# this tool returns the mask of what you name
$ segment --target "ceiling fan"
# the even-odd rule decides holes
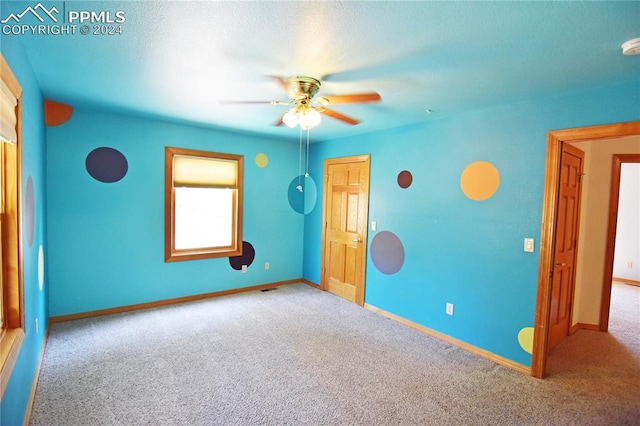
[[[321,86],[321,82],[315,78],[303,76],[295,76],[286,78],[274,76],[290,100],[286,101],[241,101],[229,103],[269,104],[274,105],[287,105],[291,106],[274,125],[286,125],[292,128],[299,124],[302,129],[307,130],[319,124],[321,114],[334,118],[350,125],[357,125],[360,121],[329,108],[326,106],[337,104],[376,102],[381,100],[380,95],[376,92],[342,95],[315,97]]]

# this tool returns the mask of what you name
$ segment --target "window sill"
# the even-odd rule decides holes
[[[1,367],[0,374],[0,400],[4,396],[4,392],[7,386],[20,351],[25,335],[23,328],[15,328],[13,329],[5,329],[0,339],[0,363]]]
[[[192,250],[174,251],[165,255],[165,262],[171,262],[215,258],[226,257],[242,256],[242,247],[235,249],[226,248],[219,250],[204,250],[200,251]]]

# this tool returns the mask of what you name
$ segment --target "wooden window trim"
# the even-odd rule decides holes
[[[240,256],[242,253],[243,182],[243,156],[239,155],[171,147],[165,147],[165,262],[193,260],[222,257]],[[216,247],[191,250],[175,250],[175,193],[173,181],[173,158],[178,155],[237,161],[237,183],[235,193],[235,203],[236,209],[233,219],[233,233],[231,247]]]
[[[25,335],[23,276],[22,213],[22,89],[2,54],[0,52],[0,67],[2,71],[2,80],[17,100],[16,114],[17,118],[17,137],[15,159],[15,168],[10,172],[15,173],[15,185],[11,199],[16,203],[12,214],[3,221],[2,242],[3,246],[3,284],[1,288],[6,316],[6,326],[0,332],[0,398],[3,397],[21,348]],[[7,253],[7,246],[14,247]],[[14,243],[10,244],[6,241]]]

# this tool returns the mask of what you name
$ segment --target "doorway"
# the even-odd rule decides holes
[[[602,331],[608,331],[609,325],[609,318],[611,307],[611,295],[613,282],[614,268],[614,262],[618,213],[622,164],[627,163],[640,163],[640,153],[636,154],[617,154],[613,156],[611,190],[609,208],[609,217],[607,233],[606,253],[608,261],[605,265],[605,277],[610,277],[609,283],[605,282],[603,286],[599,328]]]
[[[640,135],[640,121],[631,122],[556,131],[548,132],[547,156],[544,191],[540,252],[540,265],[538,279],[538,292],[536,308],[535,327],[531,373],[533,377],[544,378],[549,347],[549,332],[551,307],[552,279],[554,264],[554,253],[556,242],[556,234],[555,225],[557,221],[561,154],[564,143],[603,140]],[[607,278],[607,268],[605,267],[605,282]],[[611,278],[609,274],[609,283]]]
[[[370,155],[362,155],[325,160],[324,175],[324,197],[323,214],[321,288],[332,293],[363,306],[364,300],[369,193]]]

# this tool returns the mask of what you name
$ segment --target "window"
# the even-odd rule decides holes
[[[4,392],[17,358],[24,336],[24,328],[22,254],[20,241],[21,189],[21,143],[22,89],[2,55],[0,55],[0,67],[2,71],[0,85],[0,226],[0,260],[2,273],[0,275],[0,399]]]
[[[165,147],[165,262],[221,257],[237,256],[242,254],[242,200],[243,156],[177,148]]]

